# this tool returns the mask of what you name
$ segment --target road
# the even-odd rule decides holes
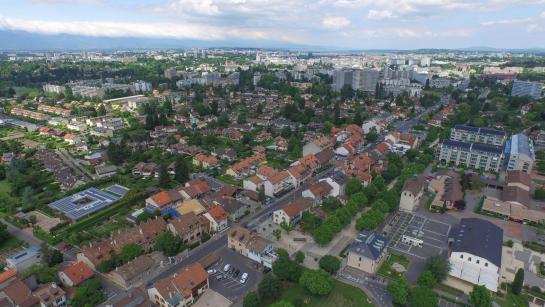
[[[31,246],[34,246],[38,247],[41,245],[42,241],[38,239],[31,234],[16,227],[5,221],[1,219],[0,218],[0,222],[6,225],[7,225],[7,231],[13,236],[25,242]]]
[[[63,161],[63,162],[71,168],[77,173],[81,174],[85,177],[86,181],[91,181],[95,178],[94,177],[90,172],[79,164],[65,149],[61,148],[55,150],[55,151],[58,155]]]

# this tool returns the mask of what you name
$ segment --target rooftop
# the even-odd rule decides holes
[[[383,252],[386,248],[388,244],[388,238],[381,235],[376,234],[373,232],[366,231],[362,231],[355,240],[350,246],[349,251],[357,254],[374,260],[378,259]]]
[[[452,252],[464,252],[487,259],[498,267],[501,267],[501,261],[503,238],[503,229],[490,222],[489,221],[477,218],[463,218],[458,227],[453,233],[453,237],[454,241],[452,245]]]

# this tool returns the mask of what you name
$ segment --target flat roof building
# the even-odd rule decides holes
[[[460,124],[451,129],[450,140],[463,142],[470,143],[479,143],[491,145],[496,146],[502,146],[506,138],[506,133],[502,130],[491,128],[484,128],[465,125]]]
[[[444,140],[439,147],[439,160],[443,163],[452,163],[457,166],[462,165],[476,169],[482,169],[486,171],[498,172],[503,162],[503,151],[498,147],[483,144],[473,143],[467,143],[459,141],[449,140]]]
[[[107,207],[113,204],[122,197],[94,188],[90,188],[69,196],[68,196],[49,204],[48,206],[59,211],[72,220],[77,220],[90,215]]]
[[[531,173],[535,160],[535,154],[533,144],[531,140],[527,136],[523,134],[514,134],[506,144],[505,149],[505,154],[507,162],[506,168],[508,171],[515,170],[520,170],[527,173]]]
[[[540,99],[543,88],[543,83],[518,80],[514,80],[512,87],[511,96],[518,97],[529,97],[533,99]]]

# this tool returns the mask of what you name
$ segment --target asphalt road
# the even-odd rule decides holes
[[[7,225],[7,231],[12,235],[20,240],[24,241],[25,242],[31,246],[35,246],[38,247],[41,245],[42,241],[38,239],[31,234],[20,229],[12,225],[5,221],[0,219],[0,222]]]

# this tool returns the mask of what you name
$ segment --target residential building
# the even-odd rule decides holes
[[[184,268],[171,276],[155,282],[151,287],[147,289],[150,300],[153,304],[164,307],[184,307],[192,304],[209,288],[208,274],[199,263],[195,263]]]
[[[524,134],[514,134],[506,144],[505,148],[506,160],[506,168],[508,171],[513,170],[519,170],[523,171],[527,173],[531,173],[536,158],[532,141]]]
[[[94,274],[92,270],[85,263],[81,261],[77,261],[70,264],[66,267],[59,271],[58,276],[61,283],[68,287],[72,287],[77,286],[93,276]]]
[[[301,197],[291,202],[285,207],[281,209],[274,211],[273,216],[273,222],[278,225],[285,223],[289,225],[293,225],[299,222],[302,217],[304,211],[309,211],[312,203],[311,199]]]
[[[191,212],[169,221],[168,228],[172,233],[181,238],[184,244],[190,245],[196,242],[200,242],[202,237],[204,233],[210,232],[210,221],[206,217],[202,216],[197,216],[195,213]]]
[[[506,135],[505,131],[497,129],[491,128],[484,128],[476,127],[465,125],[457,125],[451,130],[450,139],[456,141],[468,143],[478,143],[490,145],[495,146],[502,146],[506,139]]]
[[[542,91],[544,86],[543,83],[537,82],[526,81],[518,80],[514,80],[512,85],[511,96],[518,97],[529,97],[536,100],[541,98]]]
[[[292,179],[288,171],[281,171],[274,175],[263,183],[265,195],[270,197],[274,197],[292,188],[293,188],[293,184]]]
[[[316,183],[314,184],[307,189],[302,192],[302,196],[305,198],[309,198],[313,200],[314,205],[320,205],[324,199],[325,199],[330,196],[335,196],[331,194],[333,190],[333,186],[330,185],[327,180],[323,180]]]
[[[387,252],[388,238],[373,232],[362,231],[351,245],[349,246],[347,260],[347,266],[368,273],[372,274],[376,273],[386,258]]]
[[[24,282],[19,279],[14,279],[16,280],[11,281],[7,286],[0,290],[0,306],[27,307],[35,306],[40,303],[39,299],[35,296],[33,294],[31,290]]]
[[[475,169],[481,169],[485,171],[498,172],[502,166],[504,154],[500,148],[489,145],[474,143],[468,143],[450,140],[444,140],[439,147],[439,160],[443,163],[452,163],[457,166],[464,165],[467,167]]]
[[[404,185],[401,192],[400,203],[400,209],[406,211],[415,211],[420,202],[420,200],[423,194],[424,189],[424,185],[426,181],[424,175],[421,175],[414,177],[407,180]]]
[[[33,291],[33,296],[37,298],[41,307],[63,307],[67,305],[66,294],[65,296],[65,291],[58,286],[54,283],[50,283],[39,287],[39,288]]]
[[[133,307],[153,307],[145,290],[140,288],[133,288],[126,292],[118,294],[115,298],[107,301],[105,307],[124,307],[128,306]]]
[[[451,249],[449,253],[449,260],[451,267],[449,276],[466,282],[475,285],[483,285],[492,292],[497,292],[499,284],[499,276],[501,264],[503,239],[503,229],[489,221],[477,218],[462,218],[459,225],[452,233],[453,235],[449,240],[451,244]]]
[[[464,209],[458,206],[464,201],[464,193],[460,181],[461,179],[459,173],[454,171],[448,171],[447,173],[439,175],[431,179],[427,190],[435,194],[434,198],[431,203],[430,206],[440,210],[444,208],[448,210],[457,209]]]
[[[151,196],[146,199],[145,204],[145,210],[152,213],[156,211],[160,211],[162,215],[170,214],[176,216],[177,214],[175,209],[176,209],[178,202],[182,200],[182,195],[178,191],[174,190],[167,191],[162,191]]]
[[[207,169],[210,168],[215,167],[219,165],[219,161],[216,157],[212,156],[208,156],[203,154],[198,154],[193,157],[193,162],[192,160],[193,165]]]
[[[52,93],[61,94],[65,92],[65,86],[56,85],[50,84],[44,84],[43,87],[43,91],[47,93]]]
[[[330,138],[329,138],[325,136],[321,136],[321,137],[310,142],[309,142],[303,146],[303,156],[310,154],[316,154],[321,151],[327,148],[333,148],[333,144]]]
[[[158,268],[160,263],[164,258],[160,252],[156,252],[151,254],[143,254],[128,262],[116,268],[112,271],[108,273],[109,279],[121,287],[126,290],[140,285],[144,277],[149,276]]]
[[[20,252],[5,259],[7,266],[11,268],[16,268],[17,272],[23,272],[29,268],[33,265],[41,261],[41,256],[39,250],[39,248],[35,246],[32,246]]]
[[[37,108],[38,111],[55,114],[58,115],[65,117],[69,117],[72,111],[58,107],[51,106],[43,104],[39,104]]]
[[[210,222],[210,228],[211,232],[220,232],[227,228],[228,224],[228,214],[222,206],[218,205],[217,205],[211,209],[208,210],[203,216],[207,218]]]
[[[262,237],[255,233],[249,231],[249,230],[238,225],[234,225],[229,229],[228,240],[228,248],[232,249],[237,252],[257,262],[265,267],[272,268],[272,264],[276,258],[276,256],[273,251],[273,246],[272,242]]]

